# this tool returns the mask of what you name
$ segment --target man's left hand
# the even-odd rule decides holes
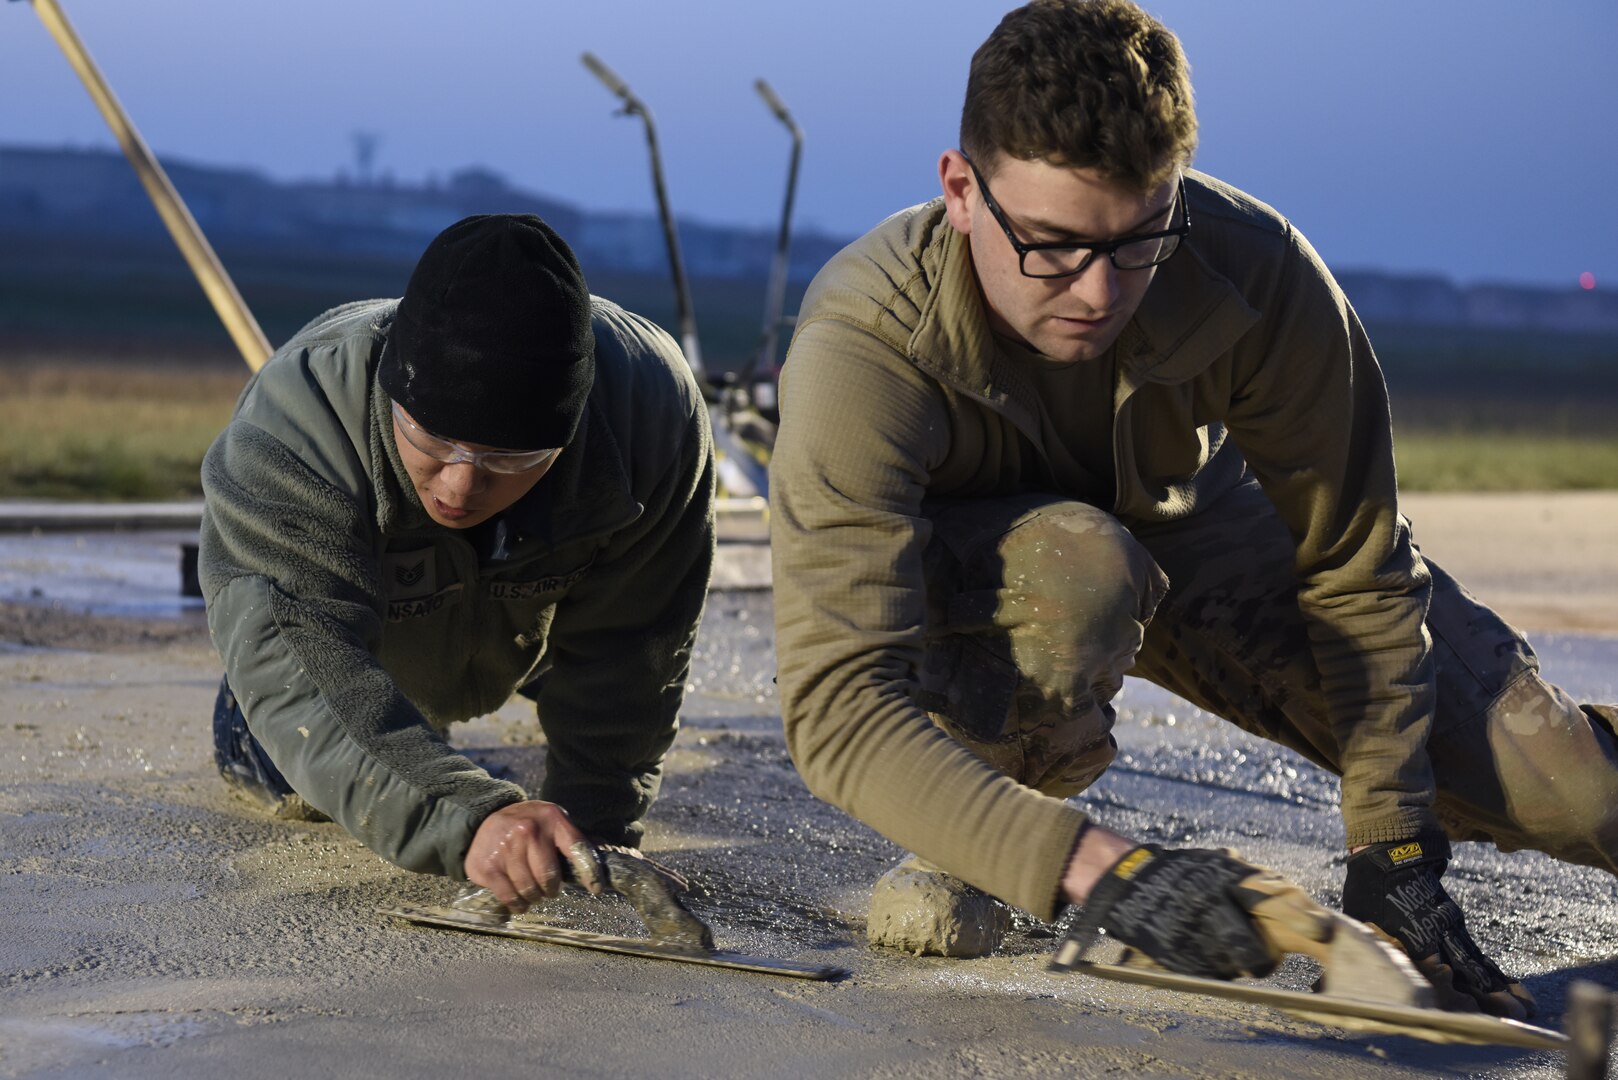
[[[1374,926],[1397,940],[1438,993],[1440,1007],[1457,1011],[1481,1011],[1510,1019],[1525,1020],[1538,1009],[1532,995],[1518,982],[1508,979],[1469,936],[1460,907],[1449,897],[1440,880],[1450,854],[1446,838],[1430,835],[1408,841],[1371,845],[1349,856],[1342,908],[1347,916]]]

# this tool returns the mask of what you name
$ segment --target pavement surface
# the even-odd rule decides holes
[[[774,687],[771,594],[763,590],[713,592],[663,793],[651,814],[647,848],[700,884],[691,904],[727,948],[840,964],[853,972],[840,983],[812,984],[404,926],[375,914],[382,905],[444,902],[448,883],[389,867],[335,826],[276,822],[228,794],[212,772],[208,718],[220,671],[195,610],[93,610],[15,566],[30,555],[0,547],[0,902],[8,914],[0,942],[0,1077],[441,1076],[450,1075],[1007,1077],[1133,1075],[1204,1077],[1561,1076],[1557,1054],[1333,1032],[1265,1009],[1052,974],[1043,967],[1059,930],[1023,917],[1002,953],[974,962],[908,957],[864,946],[863,917],[870,884],[900,853],[893,845],[809,795],[785,754]],[[1119,761],[1080,801],[1110,826],[1160,843],[1233,846],[1289,875],[1328,905],[1339,899],[1342,839],[1336,781],[1289,752],[1254,739],[1146,684],[1131,679],[1119,704]],[[1462,844],[1447,880],[1482,944],[1538,996],[1546,1023],[1559,1024],[1569,982],[1584,977],[1618,990],[1618,881],[1604,872]],[[454,741],[490,770],[537,783],[545,753],[532,712],[517,702],[458,729]],[[1585,631],[1535,635],[1547,674],[1583,699],[1618,701],[1618,637]],[[622,903],[567,896],[544,906],[545,920],[610,933],[636,932]],[[1498,563],[1417,522],[1423,546],[1467,581]],[[88,563],[111,563],[126,544],[85,536]],[[1314,975],[1300,960],[1277,979],[1301,989]]]

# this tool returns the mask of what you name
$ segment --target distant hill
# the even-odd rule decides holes
[[[359,297],[398,296],[423,246],[442,228],[471,213],[533,211],[552,223],[574,246],[594,290],[673,329],[677,320],[661,226],[655,214],[587,213],[559,200],[516,189],[488,170],[468,167],[433,185],[358,184],[342,180],[277,183],[256,172],[167,161],[164,166],[273,344],[280,342],[323,308]],[[133,356],[181,359],[235,359],[233,349],[125,159],[113,151],[0,146],[0,361],[22,357]],[[685,219],[678,226],[706,358],[713,369],[735,369],[752,359],[761,341],[765,286],[776,242],[775,230],[718,227]],[[805,231],[792,237],[787,312],[795,311],[805,282],[846,241]]]
[[[414,259],[434,234],[470,213],[529,212],[542,216],[564,236],[587,267],[643,273],[666,273],[667,261],[661,227],[655,213],[635,214],[586,212],[560,200],[518,189],[496,174],[480,167],[461,168],[441,184],[355,183],[341,179],[277,183],[256,172],[169,160],[163,166],[205,233],[215,244],[308,254]],[[0,146],[0,231],[132,238],[163,235],[160,222],[125,158],[115,151]],[[776,241],[776,230],[727,227],[680,219],[680,246],[688,272],[694,276],[733,278],[767,276]],[[788,276],[806,282],[847,240],[803,231],[793,236]]]
[[[421,249],[439,230],[471,212],[535,212],[550,221],[576,249],[593,288],[671,328],[676,320],[662,233],[655,214],[597,213],[513,186],[485,168],[462,168],[442,184],[357,183],[340,179],[278,182],[253,171],[170,161],[164,165],[274,344],[327,306],[355,298],[399,294]],[[124,158],[113,150],[0,146],[0,359],[87,354],[233,359],[233,351]],[[1449,379],[1455,373],[1509,375],[1510,392],[1549,368],[1607,385],[1618,382],[1618,292],[1495,284],[1460,286],[1442,278],[1348,269],[1337,273],[1395,383]],[[692,283],[705,360],[715,369],[734,369],[753,358],[760,340],[764,288],[775,243],[774,230],[738,228],[680,219],[681,247]],[[806,232],[793,236],[787,312],[795,311],[805,283],[849,239]]]
[[[653,213],[598,213],[512,186],[501,176],[477,166],[460,169],[441,184],[357,183],[343,179],[276,182],[252,171],[169,160],[164,166],[205,232],[220,245],[305,254],[414,259],[433,235],[464,215],[485,212],[534,212],[553,224],[569,241],[587,267],[654,275],[666,273],[667,264],[660,224]],[[162,236],[160,223],[122,154],[110,150],[0,146],[0,231],[132,238]],[[1506,284],[1457,285],[1441,277],[1399,275],[1352,267],[1335,272],[1363,320],[1415,325],[1539,329],[1574,332],[1618,332],[1618,290],[1553,289]],[[767,276],[775,242],[774,229],[746,229],[680,219],[680,242],[688,271],[695,277],[749,278]],[[789,277],[805,282],[851,238],[803,232],[793,236]]]
[[[1459,286],[1439,276],[1395,275],[1373,270],[1333,270],[1335,276],[1364,322],[1391,323],[1415,326],[1537,330],[1572,333],[1618,333],[1618,290],[1587,290],[1573,286],[1561,289],[1494,283]]]

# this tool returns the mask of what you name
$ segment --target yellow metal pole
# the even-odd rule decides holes
[[[271,346],[226,271],[168,177],[118,101],[55,0],[32,0],[33,7],[83,82],[134,169],[159,214],[250,369],[257,372],[272,353]]]

